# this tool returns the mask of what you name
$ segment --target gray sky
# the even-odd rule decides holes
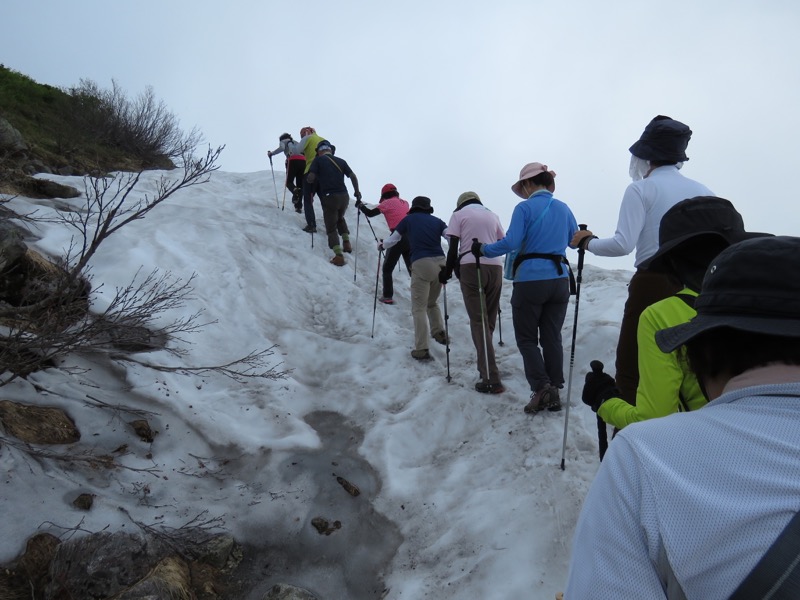
[[[225,171],[248,172],[270,169],[266,154],[285,130],[298,138],[301,126],[310,125],[332,142],[358,175],[366,201],[376,202],[383,183],[396,183],[403,197],[430,196],[438,216],[447,220],[461,191],[474,190],[507,226],[517,199],[509,189],[525,162],[540,161],[557,172],[556,196],[570,205],[578,219],[603,238],[614,233],[621,196],[628,182],[629,148],[652,117],[661,113],[687,123],[694,131],[683,172],[735,203],[750,230],[800,235],[794,176],[800,161],[800,37],[800,4],[795,1],[678,0],[672,2],[569,0],[420,1],[386,2],[364,1],[184,0],[1,0],[0,62],[42,83],[71,87],[84,77],[110,88],[112,77],[132,98],[150,85],[187,128],[197,125],[210,145],[227,145],[220,162]],[[587,255],[587,262],[609,268],[633,268],[632,256],[614,260]]]

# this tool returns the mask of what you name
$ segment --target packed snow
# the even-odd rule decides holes
[[[570,410],[532,416],[522,413],[530,394],[515,344],[510,306],[511,282],[503,283],[501,323],[494,340],[506,393],[482,396],[473,387],[479,376],[460,290],[455,279],[445,288],[451,346],[448,384],[446,347],[431,343],[434,360],[422,364],[410,358],[413,340],[408,274],[402,264],[395,270],[395,305],[375,304],[378,253],[372,230],[351,204],[346,215],[355,248],[344,267],[331,266],[325,236],[303,233],[304,218],[282,202],[281,173],[276,170],[278,198],[270,171],[246,173],[215,172],[207,184],[186,189],[107,240],[90,265],[99,307],[120,287],[156,268],[186,280],[195,273],[193,296],[182,313],[202,311],[203,331],[186,336],[184,358],[160,350],[132,355],[136,362],[113,362],[103,355],[68,356],[58,368],[37,372],[2,388],[2,399],[65,408],[82,432],[80,443],[50,449],[67,454],[112,454],[128,468],[110,472],[33,458],[18,449],[0,445],[3,476],[0,563],[20,555],[27,537],[44,530],[65,538],[103,530],[137,530],[132,521],[178,527],[196,518],[218,519],[239,541],[257,547],[286,548],[286,562],[260,573],[264,587],[279,580],[300,585],[323,597],[450,598],[554,598],[565,582],[574,527],[584,497],[598,467],[596,416],[579,401],[583,378],[591,359],[601,359],[613,370],[613,354],[630,272],[584,265],[573,368],[571,358],[574,312],[574,296],[563,327],[565,373],[573,372]],[[158,371],[137,362],[170,367],[219,365],[274,345],[269,363],[286,378],[236,382],[216,371],[197,375]],[[30,247],[57,257],[68,247],[72,233],[56,223],[41,223]],[[84,210],[84,198],[54,201],[14,198],[10,204],[22,213],[36,208],[44,218],[60,210]],[[127,423],[136,418],[125,409],[142,409],[158,434],[151,445],[138,439]],[[70,500],[81,491],[98,495],[89,513],[73,508]],[[321,536],[310,522],[315,517],[341,521],[341,528]],[[136,193],[152,193],[158,179],[171,172],[147,172]],[[383,218],[369,220],[378,239],[389,235]],[[83,189],[82,178],[46,175],[53,180]],[[362,494],[351,497],[337,478],[358,486]],[[563,471],[562,444],[567,413],[569,418]],[[438,206],[455,203],[455,199],[435,199]],[[166,322],[179,315],[173,311],[160,317]],[[578,254],[569,250],[569,259],[575,268]],[[423,188],[402,196],[426,195]]]

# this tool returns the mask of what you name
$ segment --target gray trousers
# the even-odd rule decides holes
[[[525,375],[532,391],[536,392],[548,384],[558,388],[562,387],[564,382],[563,365],[563,351],[561,331],[567,310],[569,298],[569,283],[567,278],[537,281],[515,282],[511,300],[515,339],[523,359]]]
[[[476,263],[467,263],[460,266],[460,284],[466,310],[469,317],[472,340],[477,352],[477,366],[482,380],[494,384],[502,383],[496,363],[493,342],[493,334],[498,314],[502,286],[503,266],[481,264],[481,286],[484,292],[486,313],[483,318],[486,326],[485,334],[486,352],[484,354],[484,333],[482,329],[481,303],[480,299]],[[486,371],[488,354],[488,374]]]
[[[415,350],[429,349],[429,336],[445,330],[441,311],[438,305],[438,300],[442,285],[437,278],[441,268],[445,263],[445,256],[420,258],[412,263],[411,280],[411,299],[415,338]]]

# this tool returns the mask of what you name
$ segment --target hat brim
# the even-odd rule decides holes
[[[764,317],[733,315],[709,315],[699,314],[688,322],[672,327],[657,331],[655,335],[656,342],[661,351],[665,353],[671,352],[683,345],[700,334],[717,328],[729,328],[752,333],[758,333],[775,336],[796,338],[800,337],[800,319],[780,319]]]
[[[517,181],[514,185],[511,186],[511,190],[519,197],[523,199],[527,199],[527,198],[522,191],[522,185],[525,179]]]
[[[718,231],[705,231],[693,232],[672,240],[660,246],[655,254],[641,262],[636,268],[651,270],[662,270],[665,268],[664,259],[666,255],[685,242],[704,235],[714,235],[726,241],[731,245],[748,239],[771,236],[772,234],[757,232],[739,232],[735,234],[725,234]]]

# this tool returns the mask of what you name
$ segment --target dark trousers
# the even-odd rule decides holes
[[[485,313],[482,318],[481,302],[477,266],[473,262],[460,265],[460,284],[465,306],[470,322],[471,335],[477,354],[477,365],[480,376],[483,381],[495,384],[501,383],[499,371],[496,365],[493,343],[493,334],[498,314],[502,285],[503,267],[499,265],[481,265],[480,274],[480,283],[484,293]],[[484,334],[485,336],[486,351],[484,354]],[[484,321],[486,329],[482,329]],[[488,360],[488,374],[486,368]]]
[[[383,289],[383,298],[393,298],[393,271],[402,255],[409,274],[411,273],[410,248],[407,237],[402,237],[398,243],[386,250],[385,259],[382,269]]]
[[[316,218],[313,205],[313,198],[315,191],[313,186],[307,180],[307,174],[303,176],[302,188],[304,215],[308,226],[316,228]]]
[[[516,342],[523,359],[525,375],[532,392],[538,391],[548,384],[558,388],[562,387],[564,382],[563,367],[563,351],[561,331],[566,314],[569,298],[569,283],[567,278],[537,281],[515,282],[511,299],[512,313]]]
[[[333,194],[320,197],[320,203],[322,208],[324,221],[327,235],[329,248],[334,249],[339,245],[339,253],[341,253],[340,240],[340,235],[349,239],[349,230],[345,221],[344,216],[349,203],[349,194],[345,192],[340,194]]]
[[[636,405],[636,394],[639,380],[638,361],[638,345],[637,334],[639,317],[645,308],[680,291],[682,287],[675,278],[655,271],[637,270],[632,277],[628,285],[628,296],[624,308],[616,354],[616,367],[615,382],[621,393],[621,397],[632,405]]]
[[[291,159],[287,161],[286,170],[286,187],[290,192],[294,193],[295,189],[302,189],[304,172],[306,163],[304,159]]]

